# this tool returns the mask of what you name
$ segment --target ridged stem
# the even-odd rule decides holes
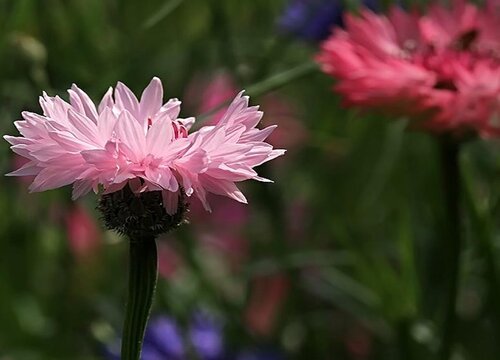
[[[121,355],[121,360],[139,360],[141,353],[144,335],[152,304],[157,281],[157,267],[158,261],[156,243],[153,237],[134,239],[130,241],[129,280],[129,284],[126,311],[126,315],[123,329]]]

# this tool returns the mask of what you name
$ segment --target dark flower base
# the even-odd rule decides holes
[[[99,202],[98,208],[101,212],[104,223],[107,228],[127,236],[131,239],[153,238],[176,228],[184,222],[188,207],[183,190],[179,192],[179,205],[177,211],[174,215],[167,214],[163,202],[161,191],[153,191],[135,194],[130,190],[129,186],[125,186],[122,190],[108,194],[103,195]]]

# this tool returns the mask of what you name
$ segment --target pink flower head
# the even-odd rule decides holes
[[[249,98],[239,93],[218,123],[212,126],[205,126],[189,134],[194,118],[179,118],[181,102],[172,98],[163,105],[163,90],[161,81],[154,77],[139,99],[123,84],[119,82],[114,90],[110,88],[96,107],[87,94],[74,85],[69,91],[69,103],[57,96],[51,97],[44,93],[40,99],[43,115],[30,112],[22,112],[23,120],[14,122],[22,137],[5,136],[13,151],[30,160],[27,164],[8,175],[16,176],[37,175],[30,187],[30,191],[42,191],[73,184],[73,198],[77,198],[92,190],[97,192],[101,186],[105,194],[117,191],[128,185],[135,194],[151,191],[162,191],[163,203],[169,215],[175,213],[180,190],[188,196],[195,194],[201,201],[206,209],[211,210],[205,196],[207,192],[227,196],[240,202],[247,201],[234,183],[249,179],[270,181],[258,176],[253,168],[283,154],[285,150],[276,150],[264,141],[276,127],[270,126],[262,130],[255,128],[263,115],[256,106],[248,107]]]
[[[379,110],[397,116],[411,117],[413,127],[436,133],[472,131],[484,136],[499,135],[500,125],[497,121],[499,113],[500,75],[500,9],[490,4],[484,8],[458,0],[449,8],[434,4],[425,15],[414,12],[408,13],[396,7],[392,8],[388,16],[378,15],[368,10],[362,10],[360,16],[347,15],[345,29],[336,29],[332,36],[323,43],[321,51],[317,58],[324,71],[337,79],[336,91],[342,94],[347,105]]]

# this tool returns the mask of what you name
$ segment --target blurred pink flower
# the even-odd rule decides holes
[[[279,127],[268,137],[268,142],[274,146],[280,147],[284,147],[297,150],[301,146],[305,144],[309,136],[307,129],[299,119],[298,115],[293,103],[285,97],[274,94],[269,94],[264,96],[262,102],[262,108],[266,114],[266,118],[263,122],[264,124],[273,122],[275,124]]]
[[[245,260],[248,252],[248,241],[246,237],[246,226],[250,220],[250,212],[248,208],[226,198],[215,196],[208,196],[209,201],[213,206],[214,210],[210,218],[203,216],[203,210],[198,203],[191,203],[189,218],[195,225],[193,229],[197,232],[197,238],[203,245],[222,253],[231,268],[237,271]],[[307,131],[298,119],[297,112],[292,103],[285,98],[277,94],[268,94],[263,96],[261,108],[266,114],[266,118],[262,121],[264,125],[276,122],[280,126],[265,140],[272,145],[278,147],[297,148],[307,140]],[[218,71],[212,74],[195,76],[187,88],[185,97],[190,100],[190,105],[199,112],[204,113],[209,112],[230,100],[236,92],[236,82],[228,72]],[[214,124],[224,115],[220,110],[206,120],[206,124]],[[279,158],[273,165],[278,166]]]
[[[355,359],[368,359],[372,353],[373,343],[372,335],[364,328],[359,325],[353,325],[347,332],[345,339],[345,345],[348,351],[353,357]]]
[[[97,253],[102,243],[101,233],[98,225],[93,216],[83,207],[79,205],[75,205],[67,212],[65,217],[66,231],[71,251],[76,259],[85,260],[90,258]]]
[[[298,197],[288,204],[286,211],[287,227],[287,236],[290,241],[294,241],[298,243],[304,242],[308,238],[307,234],[308,230],[311,220],[311,216],[312,210],[309,203],[305,198],[300,198]]]
[[[261,109],[266,115],[262,122],[265,126],[273,124],[278,125],[277,129],[271,134],[267,140],[272,145],[277,147],[296,148],[306,142],[308,135],[307,130],[300,121],[293,103],[282,96],[275,93],[271,93],[262,96],[262,100]],[[188,88],[186,96],[192,99],[198,99],[194,105],[201,113],[206,113],[219,107],[226,102],[230,101],[237,92],[236,82],[228,72],[220,71],[211,76],[205,77],[195,77]],[[212,125],[218,122],[224,114],[224,110],[219,110],[207,119],[206,124]]]
[[[208,199],[211,204],[214,204],[214,209],[209,219],[203,214],[204,210],[201,204],[197,203],[191,204],[190,209],[189,219],[194,221],[199,226],[203,228],[209,227],[213,227],[217,229],[230,230],[236,230],[247,224],[250,214],[249,208],[240,203],[234,202],[227,198],[218,196],[208,195]]]
[[[96,193],[101,185],[106,193],[118,191],[128,184],[135,193],[150,191],[162,191],[166,210],[170,214],[176,213],[180,188],[189,196],[195,194],[204,205],[205,209],[210,210],[206,197],[207,192],[226,196],[243,203],[247,200],[234,183],[248,179],[270,181],[259,176],[252,168],[284,154],[284,150],[276,150],[264,141],[274,129],[274,125],[259,131],[256,127],[263,115],[256,106],[248,107],[248,97],[238,94],[221,119],[213,126],[205,126],[195,132],[187,134],[195,118],[179,119],[180,101],[171,99],[163,105],[163,88],[159,78],[153,78],[138,100],[129,88],[119,82],[114,91],[110,87],[97,108],[87,94],[74,85],[69,91],[70,104],[58,97],[51,97],[44,93],[40,100],[44,115],[23,111],[23,120],[14,122],[22,137],[5,136],[13,151],[30,160],[28,164],[9,174],[16,176],[37,175],[31,186],[30,191],[42,191],[56,188],[73,183],[73,198],[78,198],[93,189]]]
[[[168,242],[169,239],[164,239],[167,241],[158,241],[158,271],[161,276],[168,280],[174,277],[178,269],[182,266],[183,262],[182,257],[178,253],[175,248],[171,246]]]
[[[245,229],[241,228],[238,230],[233,231],[217,230],[213,229],[208,231],[198,231],[198,239],[201,245],[221,256],[220,258],[224,260],[224,264],[231,272],[240,272],[248,259],[249,241],[243,233]]]
[[[192,203],[190,208],[189,219],[195,225],[194,230],[198,233],[197,237],[200,242],[208,247],[224,254],[224,257],[233,268],[238,269],[246,257],[248,250],[248,242],[245,236],[245,227],[248,223],[250,219],[250,213],[249,208],[240,203],[232,201],[228,198],[217,196],[209,196],[209,201],[213,206],[214,210],[209,218],[203,215],[204,208],[198,203]]]
[[[274,275],[263,276],[255,279],[253,285],[248,305],[245,311],[245,319],[248,327],[254,332],[262,336],[269,336],[272,332],[280,310],[283,303],[287,296],[289,289],[289,280],[287,276],[283,274],[272,274]]]
[[[317,58],[324,71],[337,79],[336,91],[343,95],[346,105],[369,109],[376,109],[397,116],[407,116],[411,118],[413,127],[436,133],[452,132],[459,133],[472,131],[483,136],[499,135],[500,130],[499,117],[500,73],[500,12],[492,0],[484,9],[462,1],[454,1],[450,9],[439,5],[432,5],[425,16],[414,12],[408,13],[397,7],[392,8],[388,16],[378,15],[368,10],[362,10],[360,16],[348,15],[346,19],[346,29],[336,29],[331,37],[323,43],[321,51]]]
[[[238,91],[234,81],[228,73],[224,72],[219,72],[214,76],[205,80],[198,80],[192,83],[195,88],[193,90],[193,95],[201,95],[201,101],[198,106],[200,112],[205,113],[214,109],[231,100]],[[215,125],[224,115],[224,110],[222,109],[212,115],[207,122],[208,125]]]

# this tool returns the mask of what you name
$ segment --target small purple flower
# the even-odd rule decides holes
[[[284,353],[274,348],[260,347],[254,347],[232,353],[228,351],[224,342],[222,323],[205,312],[197,311],[193,315],[185,332],[173,318],[166,316],[156,316],[151,319],[146,330],[141,357],[141,360],[186,360],[191,358],[189,348],[195,352],[198,360],[286,360]],[[109,360],[120,360],[120,345],[116,343],[104,349],[105,358]]]
[[[212,317],[202,312],[196,312],[193,317],[190,323],[185,336],[179,324],[173,319],[167,316],[160,316],[152,318],[146,330],[141,358],[141,360],[184,360],[189,358],[188,353],[188,340],[199,360],[222,360],[225,355],[225,349],[222,330],[222,325]],[[106,358],[110,360],[119,360],[119,349],[112,347],[106,348]]]
[[[326,39],[331,32],[333,26],[343,26],[343,15],[344,7],[341,0],[290,0],[289,4],[278,21],[279,28],[285,33],[299,38],[304,40],[316,42]],[[362,0],[363,5],[373,10],[377,10],[377,0]]]
[[[222,336],[222,325],[214,320],[214,319],[203,313],[197,311],[192,320],[189,335],[192,345],[196,351],[203,359],[210,360],[219,359],[224,352],[224,344]]]
[[[142,360],[156,360],[157,356],[158,355],[162,356],[162,359],[169,359],[175,360],[184,358],[185,350],[184,343],[180,329],[176,322],[172,319],[165,316],[161,316],[151,320],[145,334],[143,347]]]

